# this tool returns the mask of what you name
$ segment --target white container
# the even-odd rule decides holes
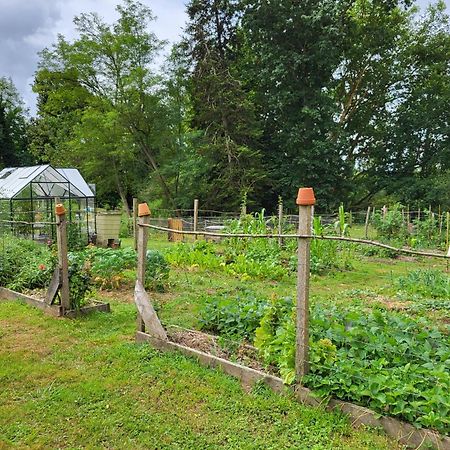
[[[112,243],[119,240],[120,229],[122,212],[118,211],[112,211],[110,212],[100,212],[96,214],[97,240],[97,244],[102,246],[106,246],[110,243]]]

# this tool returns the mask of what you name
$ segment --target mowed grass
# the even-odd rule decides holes
[[[288,395],[277,395],[260,385],[246,393],[237,381],[216,370],[202,368],[196,361],[174,353],[159,353],[149,346],[134,344],[135,308],[132,302],[132,285],[135,272],[129,271],[129,289],[110,293],[107,300],[112,302],[112,314],[93,314],[86,318],[74,320],[53,319],[32,308],[16,302],[0,302],[0,448],[88,448],[173,449],[246,448],[283,449],[398,449],[397,444],[375,430],[353,429],[345,417],[300,405]],[[167,293],[151,294],[164,325],[174,324],[189,328],[198,328],[199,309],[206,295],[248,287],[263,297],[295,295],[295,275],[280,282],[261,280],[241,281],[238,277],[191,268],[172,268]],[[351,290],[371,291],[389,296],[395,293],[394,279],[417,267],[442,267],[442,263],[431,260],[411,261],[360,258],[355,261],[353,270],[322,276],[313,276],[311,280],[311,301],[337,302],[353,302]],[[151,234],[148,247],[162,250],[172,244]],[[132,239],[123,239],[122,246],[132,246]]]
[[[22,448],[45,449],[59,448],[172,449],[347,449],[393,449],[401,448],[375,430],[354,429],[345,417],[300,405],[289,396],[276,394],[260,385],[246,393],[237,381],[219,371],[201,367],[196,361],[174,353],[159,353],[146,344],[134,344],[135,312],[133,304],[112,302],[112,314],[95,313],[86,318],[73,320],[51,318],[36,309],[17,302],[1,302],[0,308],[0,448]]]

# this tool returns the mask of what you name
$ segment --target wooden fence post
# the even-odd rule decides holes
[[[137,225],[138,205],[138,200],[137,198],[133,198],[133,208],[132,212],[133,228],[133,229],[134,249],[137,250]]]
[[[282,230],[283,210],[283,204],[280,197],[280,200],[278,206],[278,234],[280,235],[282,234]],[[283,238],[280,236],[278,239],[278,243],[280,247],[283,245]]]
[[[449,247],[449,240],[450,222],[450,212],[447,211],[446,214],[446,246]]]
[[[143,286],[145,286],[145,280],[146,258],[147,252],[148,232],[148,228],[144,226],[138,226],[141,225],[148,224],[150,219],[150,211],[146,203],[144,203],[139,205],[138,210],[138,217],[139,215],[137,230],[137,281]],[[141,316],[138,311],[137,322],[137,330],[144,332],[145,330],[145,325]]]
[[[369,238],[368,237],[368,230],[369,224],[370,212],[371,208],[372,207],[368,206],[365,221],[365,239]]]
[[[199,201],[200,200],[196,199],[194,201],[194,216],[193,231],[196,232],[198,227],[198,213]],[[194,237],[195,240],[197,240],[199,235],[195,234]]]
[[[301,382],[302,377],[308,373],[309,367],[308,355],[309,351],[309,289],[310,267],[310,238],[298,238],[298,260],[297,283],[296,322],[296,348],[295,365],[297,382]],[[311,236],[311,210],[315,202],[314,192],[312,188],[300,188],[298,193],[297,202],[299,206],[299,221],[298,234]]]
[[[446,246],[448,249],[447,257],[448,255],[450,258],[450,245],[449,241],[450,227],[450,212],[447,211],[446,214]],[[449,272],[449,261],[447,258],[446,271]]]
[[[56,224],[57,224],[56,228],[58,255],[58,266],[61,272],[61,277],[60,281],[61,285],[60,289],[61,297],[61,306],[63,310],[63,315],[66,311],[71,309],[69,284],[68,265],[68,254],[67,231],[66,211],[63,204],[59,203],[55,205]]]

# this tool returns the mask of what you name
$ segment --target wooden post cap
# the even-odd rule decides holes
[[[55,211],[56,215],[60,216],[65,214],[66,212],[65,208],[63,204],[59,203],[60,204],[56,204],[55,209]]]
[[[316,200],[315,197],[313,188],[299,188],[296,204],[300,206],[312,206],[314,205]]]
[[[140,217],[149,216],[151,213],[148,205],[146,204],[148,203],[142,203],[138,205],[138,216]]]

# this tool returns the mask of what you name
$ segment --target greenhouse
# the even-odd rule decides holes
[[[55,240],[54,210],[55,204],[59,202],[65,204],[69,226],[69,241],[78,242],[85,245],[95,233],[95,187],[87,183],[77,169],[71,168],[54,168],[50,165],[41,165],[29,167],[7,168],[0,171],[0,227],[2,234],[10,232],[16,235],[46,242]]]

